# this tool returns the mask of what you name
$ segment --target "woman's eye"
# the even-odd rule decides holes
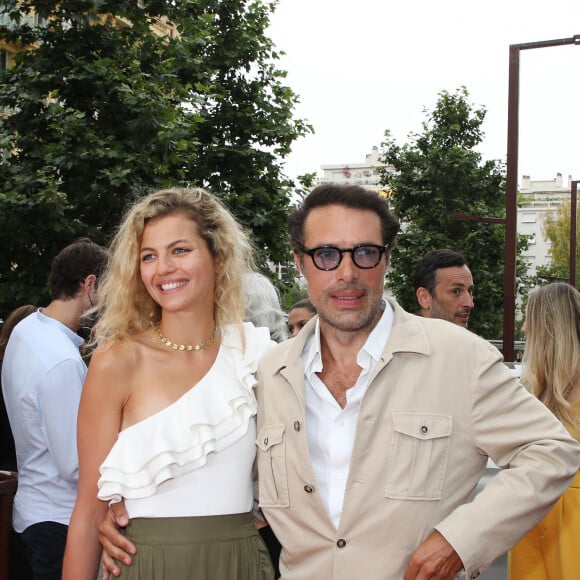
[[[155,258],[153,254],[143,254],[141,258],[142,262],[145,262],[150,261]]]
[[[188,248],[178,247],[179,248],[175,248],[174,252],[177,254],[182,254],[190,252]]]

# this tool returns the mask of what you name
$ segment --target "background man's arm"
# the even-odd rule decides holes
[[[70,359],[62,362],[50,371],[44,378],[39,387],[39,401],[41,406],[49,453],[54,464],[63,480],[74,483],[78,481],[77,420],[79,405],[85,373],[85,367],[81,361]]]

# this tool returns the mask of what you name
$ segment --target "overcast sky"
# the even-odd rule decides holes
[[[386,128],[390,130],[399,144],[405,143],[410,132],[420,132],[425,108],[432,110],[442,89],[451,92],[463,85],[467,87],[472,102],[488,109],[484,125],[485,139],[480,149],[485,159],[505,160],[507,144],[508,53],[510,44],[567,38],[580,33],[580,0],[488,0],[481,2],[464,0],[280,0],[268,33],[278,48],[286,53],[279,65],[288,72],[287,83],[301,98],[295,115],[305,118],[314,126],[315,134],[297,141],[286,163],[286,173],[291,177],[308,172],[320,172],[320,165],[362,162],[373,146],[380,146]],[[580,180],[580,46],[573,45],[520,51],[520,128],[518,184],[523,174],[535,180],[551,180],[559,173]]]

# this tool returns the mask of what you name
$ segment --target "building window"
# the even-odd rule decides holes
[[[531,214],[532,213],[523,213],[522,216],[522,223],[536,223],[537,218],[535,213]]]

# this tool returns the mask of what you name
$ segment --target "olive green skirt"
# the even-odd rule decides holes
[[[273,568],[267,549],[254,525],[251,513],[220,516],[169,518],[137,518],[130,520],[125,536],[135,544],[137,552],[130,567],[119,563],[122,580],[272,580],[274,576]]]

